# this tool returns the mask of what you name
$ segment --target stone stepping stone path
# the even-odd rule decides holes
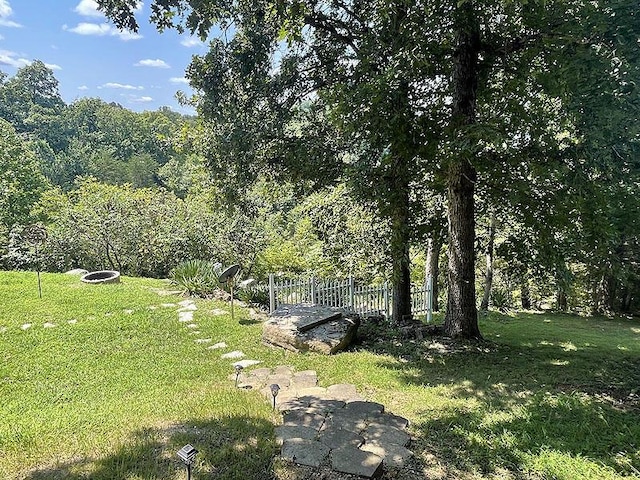
[[[296,464],[317,468],[329,466],[333,471],[371,478],[380,476],[385,466],[402,468],[413,455],[408,448],[411,439],[407,431],[408,419],[387,413],[382,404],[366,401],[358,394],[353,384],[337,384],[325,388],[317,386],[318,380],[316,372],[312,370],[297,372],[291,367],[279,366],[274,369],[258,368],[247,372],[243,371],[237,376],[238,388],[259,390],[270,402],[274,402],[270,386],[276,384],[280,387],[274,405],[283,414],[283,423],[276,428],[276,440],[281,446],[281,457]],[[230,374],[228,378],[236,382],[236,374]]]

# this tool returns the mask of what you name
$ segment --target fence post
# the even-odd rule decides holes
[[[390,318],[389,297],[389,293],[388,282],[384,282],[384,291],[383,289],[384,296],[384,307],[386,319],[389,320]]]
[[[314,306],[318,303],[316,298],[317,294],[316,289],[316,284],[315,277],[311,276],[310,280],[311,296],[311,302]]]
[[[270,313],[273,313],[275,311],[276,305],[275,306],[276,300],[275,289],[274,274],[269,274],[269,287],[270,309]]]
[[[354,302],[355,296],[355,282],[354,277],[350,275],[349,278],[349,306],[351,310],[355,310],[355,300]]]

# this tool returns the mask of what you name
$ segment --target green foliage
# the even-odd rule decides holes
[[[7,122],[0,118],[0,224],[5,230],[9,230],[16,224],[25,224],[30,222],[30,210],[46,187],[46,181],[40,171],[34,158],[34,154],[20,138],[13,127]]]
[[[221,264],[205,260],[188,260],[177,265],[170,273],[170,278],[174,284],[183,289],[188,294],[203,297],[211,296],[215,291],[221,288],[218,279],[222,272],[221,268]]]

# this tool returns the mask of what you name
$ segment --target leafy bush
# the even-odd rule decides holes
[[[190,260],[181,263],[173,269],[170,275],[171,280],[178,286],[182,288],[189,294],[205,297],[213,294],[216,290],[221,288],[218,278],[221,272],[221,264],[205,260]]]

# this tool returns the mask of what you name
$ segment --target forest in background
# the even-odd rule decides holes
[[[341,178],[320,186],[303,179],[296,181],[261,172],[248,188],[229,190],[234,184],[233,171],[218,173],[207,159],[206,133],[200,120],[163,109],[153,112],[135,113],[97,99],[83,98],[66,105],[59,95],[56,75],[38,60],[10,77],[0,73],[0,267],[7,269],[38,267],[55,272],[72,268],[115,269],[129,275],[165,278],[179,263],[193,259],[208,259],[227,264],[240,263],[245,277],[263,278],[270,272],[344,277],[351,275],[368,284],[389,280],[391,267],[389,220],[381,217],[375,204],[354,193],[355,185]],[[522,179],[529,187],[521,191],[489,180],[477,193],[476,281],[482,308],[547,308],[605,313],[637,311],[640,276],[638,166],[622,170],[615,164],[601,164],[597,176],[576,164],[557,170],[544,168]],[[411,199],[419,213],[411,231],[411,281],[421,283],[428,272],[438,278],[441,305],[447,280],[446,266],[446,200],[438,188],[425,188]],[[48,236],[36,260],[33,249],[22,237],[23,227],[35,223],[45,225]],[[308,160],[301,152],[300,163]]]

